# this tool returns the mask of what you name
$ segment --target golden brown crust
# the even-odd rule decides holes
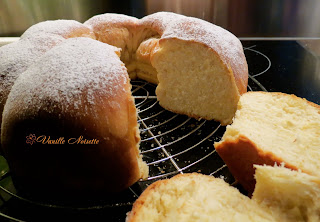
[[[8,96],[15,81],[24,71],[47,51],[59,44],[64,40],[63,38],[85,37],[95,39],[94,34],[91,29],[80,23],[72,20],[59,20],[55,21],[50,21],[42,22],[30,27],[21,37],[19,41],[12,44],[7,45],[0,48],[0,58],[1,62],[0,67],[0,113],[2,116],[3,109]],[[1,126],[2,118],[0,118],[0,135],[1,133]],[[51,27],[47,29],[43,29],[47,26]],[[0,140],[0,150],[1,148],[1,138]],[[42,43],[46,41],[46,45]]]
[[[235,178],[251,195],[254,190],[255,184],[254,174],[255,172],[254,164],[259,165],[264,165],[264,164],[272,166],[276,164],[279,165],[282,163],[285,163],[285,167],[293,170],[297,170],[299,169],[295,166],[285,162],[280,158],[276,156],[272,153],[266,152],[262,150],[253,142],[244,135],[240,135],[235,139],[231,139],[227,138],[221,142],[215,144],[215,148],[218,153],[228,167],[230,171]]]
[[[125,189],[142,177],[138,163],[140,156],[137,146],[140,138],[137,134],[137,120],[135,104],[131,92],[131,86],[125,67],[116,54],[117,48],[85,38],[76,38],[67,40],[46,54],[18,78],[11,91],[4,109],[3,118],[2,142],[4,152],[15,180],[30,192],[45,195],[57,195],[61,194],[67,196],[80,194],[97,196]],[[40,138],[41,136],[55,140],[63,138],[58,144],[50,144]],[[38,140],[31,145],[25,138],[33,133]],[[95,63],[99,60],[108,60],[115,65],[111,68],[106,64]],[[68,66],[75,61],[83,62],[79,73],[79,66]],[[86,144],[78,143],[85,140],[95,140],[99,142]],[[54,71],[48,72],[38,68],[47,65],[48,69]],[[37,78],[37,83],[31,84],[27,80]],[[103,85],[95,84],[103,81]],[[99,74],[93,71],[99,69]],[[56,67],[57,62],[61,67]]]
[[[154,191],[159,189],[160,186],[165,186],[173,180],[178,180],[185,177],[193,178],[194,176],[195,180],[198,177],[204,177],[207,179],[212,180],[216,180],[214,179],[216,178],[207,176],[197,173],[187,173],[185,174],[179,174],[175,176],[170,179],[159,180],[153,183],[145,190],[143,192],[139,197],[134,203],[132,209],[128,214],[126,220],[126,222],[138,222],[138,214],[142,212],[141,211],[140,209],[144,207],[144,204],[147,199],[151,196]]]
[[[163,180],[159,180],[151,184],[139,197],[134,203],[132,209],[128,214],[127,217],[126,222],[137,222],[138,218],[137,219],[137,214],[142,211],[140,209],[144,207],[144,204],[149,195],[151,195],[154,190],[158,189],[159,186],[167,184],[169,181],[169,179],[165,179]]]

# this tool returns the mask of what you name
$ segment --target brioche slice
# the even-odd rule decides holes
[[[255,190],[251,199],[241,193],[236,189],[220,179],[196,173],[179,175],[169,179],[155,182],[146,189],[134,204],[132,211],[128,213],[126,222],[147,221],[153,222],[162,221],[225,221],[253,221],[310,222],[320,221],[320,178],[297,171],[293,171],[282,166],[267,166],[255,165],[256,171],[255,175],[257,182]]]
[[[150,222],[195,221],[199,221],[203,222],[208,221],[260,221],[280,221],[280,215],[273,215],[268,209],[264,209],[260,207],[253,201],[239,192],[236,188],[232,187],[221,179],[195,173],[190,174],[185,174],[176,176],[170,179],[155,182],[146,189],[133,205],[132,211],[128,214],[126,222],[146,221]]]
[[[320,106],[301,98],[295,96],[282,93],[254,92],[249,92],[242,95],[239,102],[235,118],[232,125],[228,126],[224,135],[221,141],[215,144],[215,148],[228,167],[231,172],[238,181],[246,189],[252,193],[255,183],[254,176],[254,164],[262,165],[264,164],[271,165],[284,163],[286,167],[295,170],[300,170],[311,175],[320,176]]]
[[[286,221],[320,221],[320,178],[296,171],[291,170],[283,167],[277,167],[255,165],[256,170],[255,173],[256,184],[252,199],[264,207],[270,208],[272,212],[278,211],[285,217]]]

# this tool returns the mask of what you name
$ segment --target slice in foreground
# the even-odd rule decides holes
[[[144,221],[156,222],[175,221],[264,221],[277,221],[268,210],[260,208],[256,203],[246,196],[242,195],[237,189],[232,187],[221,179],[195,173],[190,174],[185,174],[176,176],[170,179],[155,182],[146,189],[134,204],[132,210],[128,215],[127,222]]]
[[[236,189],[220,179],[196,173],[179,175],[169,179],[155,182],[146,189],[134,204],[132,211],[128,213],[126,222],[147,221],[153,222],[162,221],[221,221],[225,222],[230,221],[281,221],[285,222],[294,221],[300,222],[304,221],[308,222],[319,221],[320,217],[320,206],[319,202],[320,194],[320,178],[282,167],[260,166],[256,165],[256,175],[257,185],[254,193],[252,199],[242,194]]]

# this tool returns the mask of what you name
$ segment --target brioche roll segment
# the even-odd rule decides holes
[[[66,191],[71,195],[75,193],[96,194],[123,190],[141,178],[145,178],[149,174],[146,164],[142,161],[138,147],[139,139],[136,111],[133,98],[131,94],[131,87],[125,66],[120,60],[117,54],[120,49],[86,38],[74,38],[66,41],[48,52],[17,79],[11,91],[3,113],[2,133],[1,137],[4,151],[11,169],[17,180],[31,191],[45,194]],[[34,145],[26,144],[26,137],[32,133],[38,138]],[[64,138],[65,143],[54,145],[47,141],[49,137],[53,140]],[[84,140],[91,141],[96,139],[97,143],[86,144]],[[78,66],[72,65],[76,61]]]
[[[95,38],[94,34],[91,29],[76,21],[70,20],[58,20],[54,21],[45,21],[32,26],[24,32],[19,41],[0,47],[0,89],[0,114],[2,114],[5,103],[12,87],[15,81],[19,76],[23,72],[46,52],[55,46],[63,42],[66,38],[81,37]],[[0,118],[0,128],[1,126],[2,118]],[[0,149],[1,147],[1,140],[0,142]],[[0,132],[1,134],[1,127]]]

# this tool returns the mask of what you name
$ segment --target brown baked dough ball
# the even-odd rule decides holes
[[[65,41],[48,52],[21,74],[13,86],[4,109],[2,129],[2,143],[4,152],[15,180],[26,189],[38,193],[56,193],[61,191],[65,194],[96,194],[119,191],[128,187],[141,178],[145,178],[148,174],[148,170],[139,153],[138,145],[140,140],[137,122],[137,116],[133,98],[131,94],[131,87],[125,66],[119,59],[119,49],[88,38],[73,38]],[[30,140],[30,136],[34,135],[36,141]],[[56,142],[48,142],[49,137]]]

